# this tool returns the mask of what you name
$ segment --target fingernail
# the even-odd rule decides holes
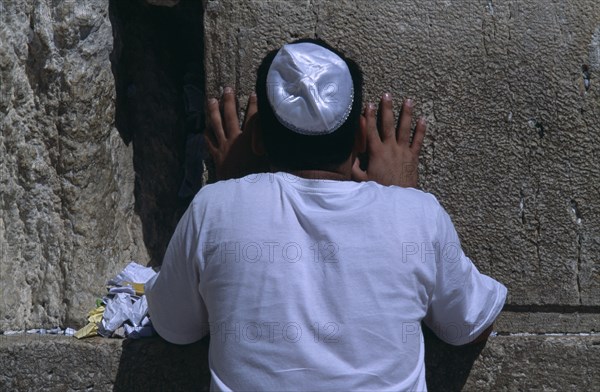
[[[426,121],[425,117],[421,117],[420,120],[419,120],[422,125],[426,125]]]
[[[254,92],[253,91],[250,95],[250,97],[255,98],[257,97],[256,93]]]
[[[228,86],[224,88],[224,93],[227,94],[233,93],[233,89],[230,87]]]
[[[217,99],[213,98],[210,98],[209,100],[209,104],[212,105],[213,105],[217,103]]]
[[[383,94],[383,99],[387,101],[389,101],[393,98],[392,97],[390,93],[387,93]]]
[[[408,107],[413,107],[413,103],[412,99],[408,98],[410,99],[406,99],[405,104]]]
[[[368,104],[369,110],[375,110],[376,108],[375,104],[374,103],[370,103]]]

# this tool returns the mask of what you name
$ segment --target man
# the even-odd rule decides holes
[[[301,40],[270,53],[258,69],[257,96],[250,99],[243,133],[240,129],[233,90],[226,89],[220,105],[215,99],[208,102],[209,129],[208,140],[219,180],[243,175],[242,168],[260,169],[265,156],[271,171],[218,182],[202,188],[181,220],[170,243],[159,275],[146,286],[152,322],[161,337],[176,344],[192,343],[211,333],[209,360],[214,390],[398,390],[426,391],[422,320],[447,342],[458,345],[486,338],[505,301],[506,287],[479,272],[463,252],[451,220],[434,196],[416,189],[418,158],[425,132],[425,120],[418,120],[411,142],[412,101],[405,100],[397,129],[393,116],[391,95],[385,93],[379,105],[379,120],[374,105],[368,105],[362,114],[362,76],[356,64],[321,41]],[[368,162],[359,162],[358,156],[367,152]]]

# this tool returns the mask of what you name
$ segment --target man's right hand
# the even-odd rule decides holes
[[[378,120],[375,104],[368,104],[360,121],[361,128],[367,135],[368,166],[365,172],[361,169],[359,159],[354,162],[352,176],[355,181],[374,181],[383,185],[395,185],[403,187],[418,187],[418,169],[419,157],[426,129],[426,122],[424,118],[418,120],[411,144],[410,140],[413,109],[413,102],[409,99],[404,102],[401,113],[400,120],[396,129],[391,94],[384,94],[380,102]]]
[[[257,98],[253,93],[249,98],[243,128],[240,128],[235,96],[232,88],[226,87],[220,102],[214,99],[209,100],[207,105],[208,125],[205,135],[209,151],[214,161],[217,180],[224,180],[242,177],[249,174],[259,173],[268,171],[269,167],[266,157],[256,155],[252,149],[252,134],[257,132],[258,123],[257,108]]]

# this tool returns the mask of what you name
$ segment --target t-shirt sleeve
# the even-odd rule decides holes
[[[437,225],[436,244],[437,250],[435,287],[430,300],[428,312],[424,320],[427,326],[433,330],[437,336],[449,344],[460,345],[471,342],[493,323],[500,312],[506,300],[507,290],[505,286],[490,277],[480,273],[470,259],[466,257],[460,245],[458,236],[449,216],[444,209],[440,207],[437,218]]]
[[[199,291],[199,285],[201,269],[199,246],[199,228],[195,221],[192,203],[181,219],[170,241],[159,273],[146,283],[145,290],[148,302],[150,318],[154,327],[160,336],[171,343],[180,344],[188,344],[200,340],[208,331],[208,315],[206,307]]]

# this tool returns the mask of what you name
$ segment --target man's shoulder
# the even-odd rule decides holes
[[[436,209],[440,207],[440,204],[437,198],[431,193],[415,188],[408,188],[396,186],[385,186],[371,181],[364,184],[384,194],[383,196],[392,200],[397,200],[402,203],[411,202],[421,204],[429,208]]]
[[[251,201],[254,195],[263,201],[271,191],[278,194],[284,188],[303,188],[307,181],[298,177],[284,173],[257,173],[240,178],[221,181],[205,185],[196,195],[193,204],[217,204],[228,203],[236,200]],[[433,194],[414,188],[405,188],[397,186],[385,186],[372,181],[358,183],[351,181],[337,181],[325,180],[319,181],[313,180],[319,183],[313,184],[309,190],[334,190],[334,193],[341,192],[350,193],[356,196],[364,197],[380,203],[389,204],[397,203],[406,206],[410,206],[428,211],[437,211],[441,205]]]
[[[269,172],[250,175],[240,178],[219,181],[207,184],[202,187],[195,196],[193,202],[195,204],[211,200],[219,200],[223,201],[228,199],[240,192],[247,193],[253,189],[260,191],[264,191],[265,186],[267,186]]]

